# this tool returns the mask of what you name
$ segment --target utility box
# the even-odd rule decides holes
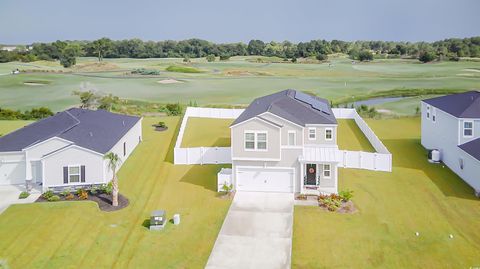
[[[166,223],[166,211],[164,210],[156,210],[151,213],[150,220],[150,230],[160,230],[164,228]]]
[[[180,214],[174,214],[173,219],[174,226],[175,225],[179,225],[180,223]]]
[[[224,191],[223,189],[224,185],[230,186],[232,183],[232,169],[228,168],[222,168],[218,174],[217,175],[217,191],[219,192]]]

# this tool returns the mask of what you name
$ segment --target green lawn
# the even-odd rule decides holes
[[[349,189],[354,191],[354,202],[359,212],[352,215],[339,214],[326,212],[316,207],[295,207],[292,268],[469,268],[480,265],[480,200],[473,195],[473,190],[447,168],[427,162],[426,153],[420,143],[420,118],[402,118],[404,119],[370,120],[366,121],[393,154],[393,172],[389,173],[348,169],[339,169],[339,190]],[[420,233],[419,237],[415,236],[416,231]],[[451,233],[455,238],[449,239]]]
[[[358,126],[354,120],[340,119],[336,121],[338,121],[337,139],[338,148],[343,150],[358,151],[375,152],[375,150]]]
[[[183,138],[181,147],[230,147],[230,130],[229,126],[234,121],[231,119],[223,119],[205,118],[201,118],[189,117],[187,123]]]
[[[32,123],[32,121],[14,120],[0,120],[0,136],[5,135],[15,130],[25,126],[31,123]]]
[[[167,118],[144,118],[144,140],[126,162],[119,172],[120,189],[130,200],[130,205],[121,211],[108,213],[100,211],[94,202],[66,202],[13,205],[0,216],[0,261],[5,260],[11,268],[196,268],[204,268],[231,201],[218,198],[216,191],[216,174],[222,166],[215,165],[175,166],[171,163],[175,130],[179,122],[178,116]],[[149,217],[151,211],[156,209],[166,209],[169,219],[175,213],[180,213],[182,218],[179,227],[169,223],[164,231],[151,232],[142,225]],[[152,124],[160,120],[165,121],[170,128],[164,132],[153,131]]]
[[[30,63],[0,63],[0,75],[0,86],[0,99],[4,108],[25,109],[46,105],[57,112],[78,103],[78,98],[71,94],[73,90],[84,89],[92,89],[105,93],[111,93],[123,98],[160,102],[180,102],[185,104],[192,100],[201,105],[210,104],[247,104],[257,97],[289,88],[310,91],[330,100],[394,89],[471,89],[480,88],[480,73],[471,71],[479,67],[480,63],[463,61],[422,64],[417,60],[404,60],[400,59],[380,60],[352,65],[350,60],[344,57],[330,57],[331,66],[327,63],[318,64],[290,63],[256,63],[251,61],[255,56],[248,57],[233,57],[228,61],[206,62],[205,58],[192,60],[188,67],[205,72],[199,73],[188,73],[170,72],[166,70],[169,66],[185,66],[182,59],[103,59],[108,69],[93,71],[76,67],[71,70],[66,70],[57,62],[42,61]],[[7,74],[15,68],[24,69],[73,71],[71,73],[33,73],[14,75]],[[160,75],[155,77],[145,76],[124,76],[127,72],[139,68],[159,71]],[[79,66],[96,64],[95,58],[78,58]],[[163,84],[157,82],[167,78],[181,80],[183,83]],[[25,85],[26,81],[46,81],[48,85]]]

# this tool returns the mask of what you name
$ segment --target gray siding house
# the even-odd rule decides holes
[[[441,161],[473,188],[478,197],[480,194],[480,92],[476,91],[471,91],[463,93],[450,95],[424,100],[421,103],[422,116],[421,123],[421,142],[424,147],[429,150],[436,149],[440,151],[440,155]]]
[[[123,162],[127,159],[142,139],[142,119],[138,117],[116,114],[101,110],[92,110],[72,108],[45,119],[36,122],[4,136],[0,137],[0,185],[25,184],[26,182],[41,185],[43,190],[50,189],[61,189],[67,187],[73,188],[88,185],[104,184],[109,182],[112,177],[112,173],[108,167],[108,163],[103,157],[108,152],[115,152]]]
[[[322,193],[337,193],[338,172],[337,168],[338,164],[334,153],[338,150],[337,141],[337,121],[327,100],[311,96],[295,90],[287,90],[255,99],[248,107],[231,125],[232,173],[235,190],[244,191],[263,191],[309,193],[315,194]]]

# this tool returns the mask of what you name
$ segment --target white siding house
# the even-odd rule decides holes
[[[421,123],[421,142],[424,147],[429,150],[439,150],[441,161],[446,165],[472,187],[477,195],[480,195],[480,92],[476,91],[469,92],[423,100],[421,103],[422,116]]]
[[[114,152],[120,157],[123,164],[142,139],[142,120],[138,117],[116,114],[101,110],[90,110],[73,108],[27,126],[0,138],[0,185],[33,183],[41,185],[43,190],[50,189],[61,189],[65,187],[73,187],[108,183],[112,177],[112,173],[108,167],[108,161],[104,160],[104,155],[109,152]]]

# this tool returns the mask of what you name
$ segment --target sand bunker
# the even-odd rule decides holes
[[[480,69],[475,69],[469,68],[467,69],[463,69],[463,71],[476,72],[480,72]]]
[[[178,83],[182,83],[184,82],[173,79],[166,79],[158,81],[157,80],[158,83],[163,84],[171,84]]]
[[[48,84],[50,83],[44,82],[46,83],[38,82],[25,82],[22,84],[30,86],[43,86]]]

